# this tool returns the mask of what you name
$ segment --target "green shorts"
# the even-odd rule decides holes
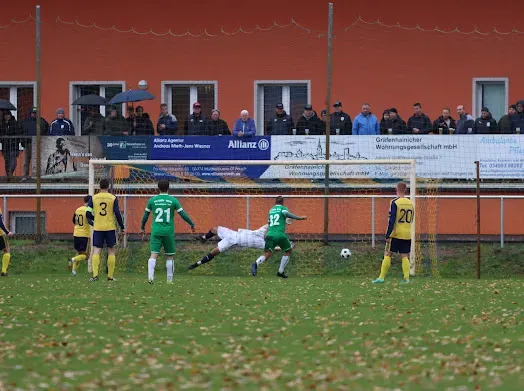
[[[264,250],[274,252],[275,247],[279,246],[282,251],[285,252],[289,251],[292,247],[291,243],[287,235],[283,234],[268,234],[266,237]]]
[[[151,234],[150,241],[150,247],[151,253],[159,254],[163,246],[165,255],[175,255],[175,238],[174,234],[169,235]]]

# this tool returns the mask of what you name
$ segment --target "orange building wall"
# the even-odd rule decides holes
[[[317,109],[324,104],[326,83],[326,49],[327,1],[272,0],[247,2],[238,0],[186,2],[150,1],[94,1],[46,0],[42,5],[42,105],[44,118],[52,119],[57,107],[69,108],[69,80],[126,80],[128,88],[135,88],[139,79],[146,79],[157,100],[144,103],[145,109],[156,116],[161,98],[161,80],[218,80],[218,103],[224,119],[231,123],[242,108],[254,111],[254,80],[271,79],[311,79],[312,103]],[[359,16],[368,21],[380,20],[386,24],[428,28],[471,30],[476,26],[482,31],[524,29],[524,20],[509,4],[484,0],[443,0],[438,2],[405,0],[394,4],[389,1],[357,2],[335,0],[335,37],[333,49],[333,100],[342,99],[345,111],[355,116],[364,101],[370,102],[378,115],[386,107],[395,106],[403,117],[410,117],[412,102],[421,101],[428,116],[435,118],[443,107],[463,103],[471,107],[472,77],[508,77],[510,102],[524,98],[524,80],[522,73],[524,35],[474,35],[413,31],[359,23],[344,32]],[[35,80],[34,23],[10,23],[11,18],[21,20],[34,13],[36,1],[20,0],[1,6],[0,23],[9,27],[0,29],[0,80]],[[199,34],[206,31],[219,37],[160,37],[108,31],[56,22],[57,18],[90,26],[94,23],[104,28],[113,27],[124,30],[167,32]],[[292,19],[312,32],[294,26],[228,36],[219,33],[221,29],[231,33],[241,27],[248,31],[257,27],[268,28],[275,23],[286,25]]]

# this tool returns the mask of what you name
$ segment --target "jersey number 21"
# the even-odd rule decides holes
[[[163,223],[164,222],[169,223],[170,221],[170,211],[169,207],[168,209],[157,208],[156,210],[155,208],[155,216],[156,214],[155,222],[159,223]],[[165,215],[165,222],[164,219],[164,213]]]

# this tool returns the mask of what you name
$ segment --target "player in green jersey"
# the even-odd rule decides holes
[[[307,220],[307,216],[297,216],[291,213],[285,205],[284,207],[284,200],[282,196],[277,196],[276,203],[270,210],[268,216],[268,231],[265,238],[265,253],[261,256],[252,264],[251,271],[253,276],[256,276],[258,270],[258,266],[271,257],[272,254],[278,245],[284,252],[281,260],[280,267],[276,276],[283,278],[289,278],[285,273],[285,268],[289,260],[289,257],[292,251],[292,246],[290,241],[286,234],[286,219]]]
[[[148,202],[142,219],[141,228],[142,235],[145,235],[145,226],[148,220],[150,213],[153,212],[154,216],[151,233],[150,242],[151,255],[148,261],[148,282],[153,285],[156,261],[163,246],[166,257],[167,282],[172,284],[174,266],[175,242],[175,229],[174,220],[176,211],[190,226],[193,233],[195,232],[195,226],[192,220],[183,209],[178,199],[168,194],[169,186],[169,181],[161,179],[158,183],[159,194],[151,198]]]

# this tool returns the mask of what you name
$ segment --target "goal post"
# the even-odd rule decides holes
[[[417,208],[417,186],[416,163],[414,159],[396,160],[168,160],[101,160],[91,159],[89,163],[89,194],[94,196],[99,180],[103,177],[111,177],[113,185],[113,192],[118,196],[128,195],[133,201],[134,206],[137,198],[143,197],[143,206],[133,211],[126,211],[127,219],[139,220],[147,199],[156,193],[156,185],[159,179],[170,179],[172,195],[182,197],[201,199],[197,209],[193,208],[192,212],[198,225],[199,213],[221,216],[215,225],[226,225],[229,219],[226,213],[212,202],[223,197],[245,196],[252,197],[252,204],[259,199],[268,200],[277,195],[289,195],[303,203],[308,203],[309,210],[297,212],[303,214],[311,213],[320,221],[324,221],[323,209],[311,203],[328,198],[334,205],[334,211],[330,211],[330,218],[341,208],[335,218],[339,218],[337,232],[323,232],[324,224],[316,230],[301,230],[296,227],[293,233],[298,240],[321,242],[327,236],[334,243],[341,242],[366,242],[370,249],[372,241],[369,232],[356,232],[354,223],[351,232],[341,233],[340,226],[344,224],[343,215],[348,215],[348,220],[354,219],[351,214],[365,214],[367,219],[376,212],[361,211],[366,207],[357,200],[376,193],[380,198],[382,211],[377,213],[377,220],[383,221],[387,211],[384,202],[394,198],[394,185],[399,181],[405,181],[409,187],[409,198]],[[266,181],[254,180],[243,173],[239,168],[253,166],[263,167],[274,171],[276,178]],[[411,274],[415,275],[417,262],[417,225],[415,220],[412,225]],[[296,179],[285,177],[284,171],[301,166],[312,177]],[[206,180],[194,173],[198,171],[212,172],[214,180]],[[126,220],[126,229],[130,235],[137,234],[136,222],[130,224]],[[262,207],[250,206],[261,217],[267,214],[267,206]],[[352,178],[358,172],[366,171],[366,178]],[[324,180],[326,168],[329,167],[330,181],[326,184]],[[324,194],[325,186],[333,187],[336,191]],[[384,187],[388,189],[387,198],[380,193]],[[341,199],[347,201],[342,206],[338,203]],[[229,176],[229,171],[235,171],[235,176]],[[383,182],[371,182],[378,178]],[[378,230],[386,229],[379,224]],[[235,229],[244,226],[231,226]],[[209,229],[200,225],[200,229]]]

